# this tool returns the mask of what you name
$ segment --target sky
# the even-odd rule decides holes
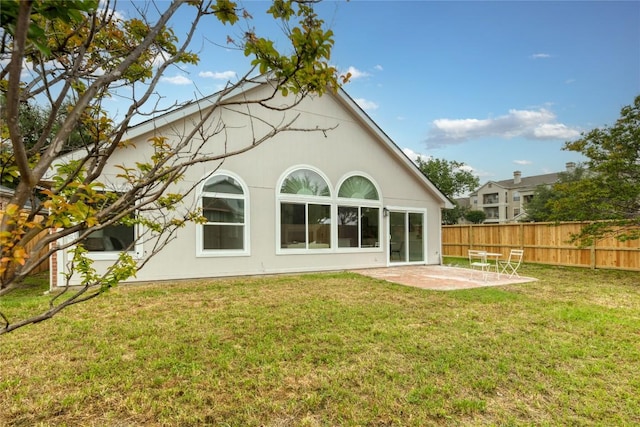
[[[566,162],[580,162],[586,160],[578,153],[562,150],[564,142],[579,138],[582,132],[613,125],[620,116],[621,107],[632,104],[640,92],[640,1],[387,1],[323,1],[316,10],[336,36],[331,61],[342,73],[351,72],[351,81],[343,87],[392,140],[412,158],[420,155],[461,162],[484,183],[490,180],[510,179],[517,169],[524,177],[565,170]],[[206,26],[195,40],[202,61],[197,65],[169,70],[157,88],[168,102],[208,95],[220,89],[226,80],[246,73],[249,60],[226,44],[226,37],[239,38],[242,29],[226,26]],[[270,4],[264,1],[238,2],[251,13],[256,34],[275,38],[279,47],[281,30],[264,12]]]

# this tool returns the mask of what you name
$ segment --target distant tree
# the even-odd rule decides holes
[[[470,222],[475,224],[479,224],[483,223],[486,219],[486,214],[484,211],[478,210],[469,210],[464,216],[465,219]]]
[[[588,171],[581,179],[570,182],[560,182],[552,189],[559,192],[559,196],[551,203],[554,219],[591,220],[611,220],[603,222],[596,222],[583,228],[581,232],[573,236],[573,240],[588,245],[595,239],[610,235],[622,240],[636,239],[640,238],[640,96],[637,96],[633,105],[622,107],[620,117],[613,126],[595,129],[585,134],[578,140],[566,143],[564,149],[581,153],[589,159],[584,165]],[[561,217],[560,212],[567,212]]]
[[[50,109],[45,109],[32,99],[20,103],[18,114],[19,126],[22,132],[23,143],[32,158],[42,152],[46,152],[49,143],[45,140],[40,142],[43,130],[48,129],[48,120],[54,120],[49,131],[53,135],[57,134],[64,122],[69,112],[73,110],[73,102],[69,99],[64,101],[59,109],[54,112]],[[69,134],[61,152],[64,153],[91,144],[91,131],[81,122],[78,126],[73,128]],[[0,161],[0,184],[14,189],[18,182],[18,171],[7,156],[5,161]],[[0,123],[7,123],[7,112],[5,96],[0,91]],[[0,149],[9,155],[12,151],[8,138],[0,138],[2,145]]]
[[[465,163],[456,161],[449,161],[445,159],[429,158],[425,159],[419,156],[416,162],[418,167],[427,178],[446,196],[451,199],[474,190],[479,186],[479,178],[473,175],[469,170],[465,169]]]
[[[0,169],[3,179],[11,180],[16,190],[0,221],[0,298],[19,287],[27,275],[56,252],[74,247],[72,274],[79,276],[82,285],[52,299],[48,308],[27,318],[14,320],[0,310],[0,334],[49,318],[70,305],[90,300],[131,276],[168,243],[188,221],[202,221],[201,213],[182,202],[193,188],[171,193],[189,166],[206,162],[220,163],[225,157],[241,154],[283,132],[302,131],[325,132],[331,129],[298,127],[295,116],[256,127],[251,107],[282,111],[292,108],[308,95],[321,95],[345,81],[329,63],[334,36],[314,10],[315,0],[274,0],[264,3],[265,12],[282,28],[283,36],[279,43],[259,35],[248,11],[232,0],[174,0],[170,2],[131,2],[130,14],[119,14],[110,0],[3,0],[0,9],[0,90],[3,106],[0,118]],[[199,56],[190,49],[198,27],[229,26],[228,49],[215,50],[214,42],[206,46],[208,56],[238,50],[251,59],[251,66],[222,89],[216,99],[201,110],[193,131],[169,138],[160,134],[147,142],[155,154],[133,167],[124,167],[119,177],[127,185],[118,191],[112,183],[101,182],[101,174],[116,150],[127,145],[126,132],[141,115],[166,112],[158,107],[158,83],[165,72],[175,66],[198,64]],[[97,273],[83,243],[90,234],[110,226],[137,226],[145,231],[135,239],[153,239],[153,245],[137,260],[126,251],[105,273]],[[253,133],[233,149],[217,155],[206,148],[205,142],[218,141],[226,146],[227,124],[216,116],[223,108],[241,111]],[[227,95],[244,86],[256,83],[256,75],[266,76],[271,92],[260,99],[230,99]],[[78,145],[74,159],[57,168],[52,179],[46,179],[59,155]],[[107,113],[102,102],[117,94],[123,107],[118,118]],[[35,209],[25,212],[26,201],[38,197],[49,214],[43,219]],[[278,94],[286,97],[286,105],[271,103]],[[44,228],[53,231],[44,238],[35,240]],[[188,23],[178,34],[171,26]]]
[[[591,220],[596,218],[591,216],[594,214],[588,209],[571,210],[559,208],[558,201],[568,198],[575,198],[580,196],[575,193],[579,181],[587,177],[587,171],[583,165],[577,165],[574,170],[570,171],[562,172],[558,174],[558,181],[550,185],[544,184],[537,186],[531,200],[525,205],[527,219],[536,222],[561,221]],[[574,203],[574,207],[579,206]]]
[[[427,178],[446,196],[454,203],[455,207],[452,209],[444,209],[442,213],[442,222],[449,225],[458,223],[459,219],[463,218],[468,209],[461,206],[453,199],[468,192],[475,190],[479,185],[479,179],[468,170],[464,168],[465,163],[456,161],[449,161],[445,159],[429,158],[418,157],[416,163],[418,167]]]
[[[536,187],[532,198],[525,206],[526,217],[528,221],[539,222],[544,222],[549,221],[552,215],[551,208],[551,202],[555,193],[554,193],[552,185],[541,184]]]
[[[445,225],[454,225],[458,223],[461,218],[464,218],[465,214],[469,211],[469,208],[461,206],[456,200],[453,200],[454,207],[451,209],[442,209],[442,223]]]

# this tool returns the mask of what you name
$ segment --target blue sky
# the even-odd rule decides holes
[[[594,128],[614,124],[623,106],[631,104],[640,91],[640,2],[588,1],[492,1],[351,1],[324,1],[317,9],[336,36],[331,63],[344,72],[352,71],[352,79],[344,88],[394,141],[411,156],[422,155],[464,162],[481,181],[509,179],[516,169],[528,176],[564,170],[566,162],[583,160],[578,154],[561,150],[564,142]],[[227,26],[218,28],[203,28],[196,46],[202,46],[200,65],[169,70],[158,88],[167,101],[193,98],[196,94],[207,95],[219,89],[226,78],[247,72],[248,59],[226,47],[226,36],[238,37],[243,30]],[[258,35],[278,37],[279,29],[263,12],[270,3],[261,1],[241,2],[252,14]]]

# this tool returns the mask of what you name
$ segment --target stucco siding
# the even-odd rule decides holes
[[[307,129],[336,128],[325,132],[319,131],[284,132],[241,155],[228,158],[221,162],[194,165],[188,169],[183,180],[171,191],[181,191],[197,183],[217,169],[227,171],[239,177],[248,189],[249,216],[248,229],[250,234],[248,254],[241,256],[197,256],[196,237],[198,224],[189,224],[178,232],[177,237],[130,281],[147,281],[222,276],[263,274],[379,267],[388,265],[389,234],[387,217],[381,215],[380,247],[362,251],[351,251],[333,247],[322,253],[284,254],[278,251],[278,185],[286,172],[297,166],[305,166],[321,172],[328,182],[331,192],[330,200],[333,207],[339,204],[337,196],[338,185],[349,175],[358,174],[369,177],[379,188],[382,207],[404,208],[425,213],[425,264],[439,264],[441,260],[440,221],[440,210],[443,205],[442,196],[433,193],[421,177],[408,167],[406,161],[361,119],[353,114],[338,97],[330,94],[306,100],[292,110],[284,112],[254,109],[252,113],[269,123],[281,123],[299,115],[294,127]],[[247,123],[247,118],[227,110],[222,113],[226,123],[230,125],[225,138],[220,135],[209,142],[208,149],[212,152],[222,152],[225,144],[229,150],[242,146],[253,136],[251,129],[259,133],[268,128],[261,121],[253,121],[253,127]],[[147,133],[135,137],[135,148],[128,148],[114,155],[113,164],[130,164],[149,157],[153,152],[147,140],[153,134]],[[189,131],[194,118],[187,118],[183,122],[158,129],[156,133],[177,141],[180,133]],[[118,170],[112,167],[105,170],[106,180],[114,180]],[[196,190],[190,195],[189,203],[195,202],[199,196]],[[105,267],[111,262],[96,261],[96,266]]]

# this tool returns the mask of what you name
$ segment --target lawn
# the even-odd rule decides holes
[[[285,426],[566,425],[640,425],[640,273],[524,265],[520,273],[541,279],[533,283],[490,288],[442,292],[406,287],[347,273],[334,273],[184,282],[169,284],[121,286],[93,301],[70,308],[53,319],[0,337],[0,425],[81,425],[114,426],[144,425]],[[0,303],[5,311],[16,312],[47,301],[36,286]]]

